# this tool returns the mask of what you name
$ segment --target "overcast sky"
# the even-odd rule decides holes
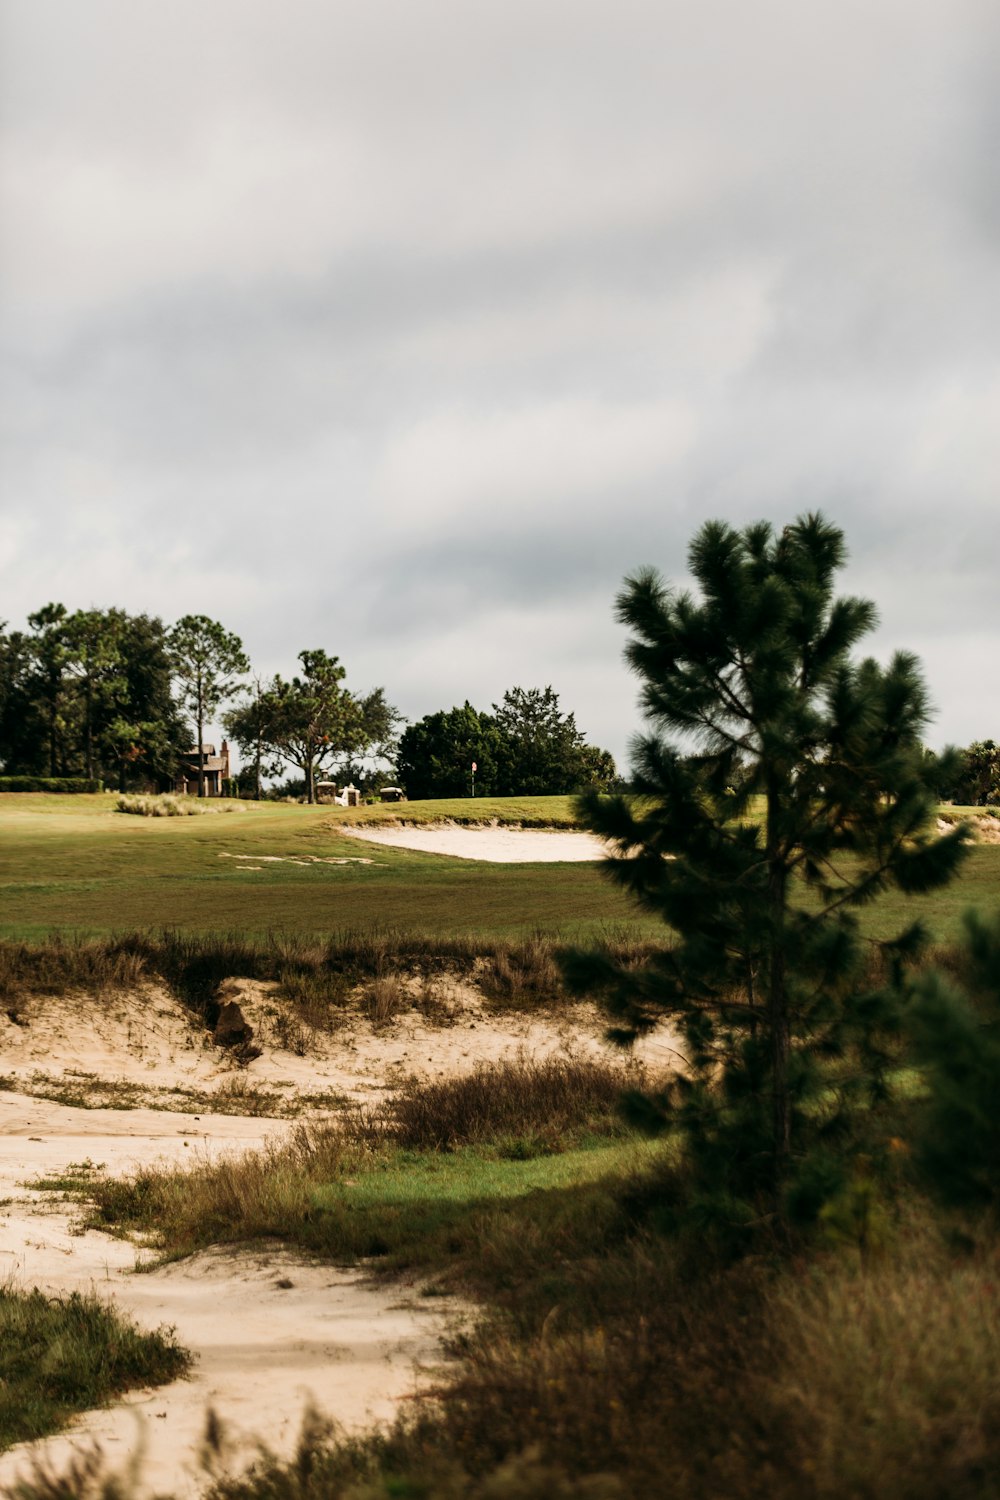
[[[612,603],[625,572],[647,562],[681,580],[689,537],[705,517],[784,522],[817,505],[845,528],[853,559],[843,586],[877,600],[876,654],[904,645],[921,655],[938,712],[935,743],[1000,735],[1000,52],[996,5],[964,0],[176,0],[0,0],[0,296],[3,402],[0,616],[17,626],[44,601],[214,616],[240,635],[259,671],[292,671],[298,650],[320,646],[340,656],[357,690],[379,684],[410,719],[467,699],[486,708],[508,687],[552,684],[587,734],[620,757],[638,722]]]

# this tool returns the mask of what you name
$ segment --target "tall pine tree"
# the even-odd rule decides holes
[[[607,799],[590,793],[580,801],[589,827],[612,842],[606,872],[673,930],[674,942],[645,964],[618,964],[607,956],[579,953],[567,960],[569,978],[580,991],[602,994],[627,1042],[670,1015],[686,1036],[690,1066],[660,1098],[635,1101],[648,1117],[685,1134],[696,1196],[732,1224],[794,1203],[806,1214],[836,1188],[836,1139],[850,1118],[852,1095],[879,1090],[900,1016],[893,986],[872,987],[870,949],[859,931],[858,910],[892,886],[908,894],[929,891],[951,879],[965,852],[965,829],[934,836],[934,797],[921,744],[929,705],[916,659],[900,652],[884,667],[851,651],[877,620],[870,602],[834,595],[834,579],[846,556],[842,532],[813,513],[776,533],[764,522],[739,531],[717,521],[702,526],[688,555],[698,593],[671,590],[649,569],[626,580],[617,615],[632,633],[626,656],[642,683],[641,702],[653,732],[636,742],[632,794]],[[882,948],[896,962],[919,947],[924,935],[915,923]]]

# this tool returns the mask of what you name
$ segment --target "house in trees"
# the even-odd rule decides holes
[[[218,755],[213,744],[204,743],[199,747],[193,747],[184,754],[173,789],[179,794],[198,795],[199,758],[203,769],[206,796],[222,796],[225,782],[230,778],[229,748],[227,741],[223,739]]]

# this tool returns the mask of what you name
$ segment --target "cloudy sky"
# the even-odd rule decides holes
[[[241,635],[258,669],[289,671],[304,646],[339,654],[355,689],[380,684],[409,718],[468,699],[485,708],[508,687],[552,684],[587,734],[621,756],[637,721],[612,602],[625,572],[648,562],[681,579],[689,536],[704,518],[785,520],[818,505],[845,528],[853,558],[843,586],[876,599],[883,619],[872,649],[919,652],[939,711],[935,742],[1000,735],[1000,77],[996,5],[959,0],[196,0],[0,0],[0,306],[3,382],[0,614],[17,626],[44,601],[214,616]]]

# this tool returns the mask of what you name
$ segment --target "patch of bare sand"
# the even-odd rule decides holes
[[[592,862],[604,858],[608,852],[603,840],[585,831],[520,829],[503,826],[466,826],[450,823],[436,825],[404,825],[389,827],[367,828],[337,824],[337,832],[373,843],[474,860],[509,863],[530,862]]]
[[[61,1472],[75,1454],[97,1441],[115,1470],[142,1451],[140,1494],[196,1495],[206,1485],[197,1459],[208,1407],[214,1408],[231,1440],[234,1468],[246,1463],[258,1441],[285,1455],[292,1451],[305,1408],[311,1402],[349,1429],[392,1418],[420,1383],[420,1374],[441,1363],[440,1338],[449,1316],[440,1303],[420,1299],[413,1284],[375,1285],[359,1273],[311,1263],[281,1248],[213,1250],[141,1275],[131,1274],[145,1256],[133,1243],[78,1226],[76,1208],[24,1184],[104,1166],[111,1172],[257,1146],[284,1126],[240,1116],[193,1118],[154,1110],[81,1110],[9,1093],[0,1096],[0,1198],[8,1200],[0,1211],[0,1278],[55,1294],[93,1290],[147,1327],[169,1324],[196,1358],[191,1376],[156,1390],[135,1390],[106,1410],[83,1414],[68,1431],[37,1445],[20,1445],[0,1457],[0,1490],[12,1485],[39,1457]]]
[[[177,1000],[154,985],[133,996],[40,998],[18,1003],[18,1022],[0,1018],[0,1201],[0,1268],[0,1275],[56,1294],[94,1288],[146,1326],[171,1325],[195,1358],[193,1376],[156,1391],[136,1391],[105,1411],[88,1413],[38,1450],[59,1469],[77,1449],[97,1439],[116,1468],[144,1449],[142,1492],[194,1496],[201,1489],[196,1460],[208,1404],[215,1408],[235,1437],[234,1464],[247,1459],[247,1442],[262,1441],[279,1453],[290,1453],[308,1401],[349,1428],[391,1417],[416,1388],[420,1370],[440,1362],[440,1335],[459,1311],[420,1298],[414,1285],[374,1286],[360,1274],[312,1264],[282,1249],[213,1251],[139,1276],[130,1274],[144,1253],[131,1242],[76,1226],[77,1210],[27,1183],[104,1169],[115,1175],[156,1161],[174,1162],[256,1147],[292,1128],[288,1121],[231,1111],[243,1096],[278,1113],[296,1114],[319,1099],[377,1100],[407,1074],[447,1077],[517,1051],[543,1057],[570,1048],[578,1055],[608,1055],[601,1016],[593,1007],[576,1007],[558,1017],[492,1013],[468,984],[441,979],[432,992],[410,980],[414,1005],[381,1029],[349,1010],[332,1033],[306,1027],[270,984],[228,980],[225,993],[239,1002],[264,1051],[244,1069],[237,1069]],[[638,1054],[654,1067],[673,1066],[679,1057],[667,1032],[647,1038]],[[94,1103],[102,1089],[127,1108],[81,1108],[20,1092],[41,1090]],[[22,1447],[0,1457],[0,1490],[30,1466],[30,1451]],[[194,1102],[224,1095],[229,1114],[221,1115]],[[187,1113],[147,1106],[180,1099]]]

